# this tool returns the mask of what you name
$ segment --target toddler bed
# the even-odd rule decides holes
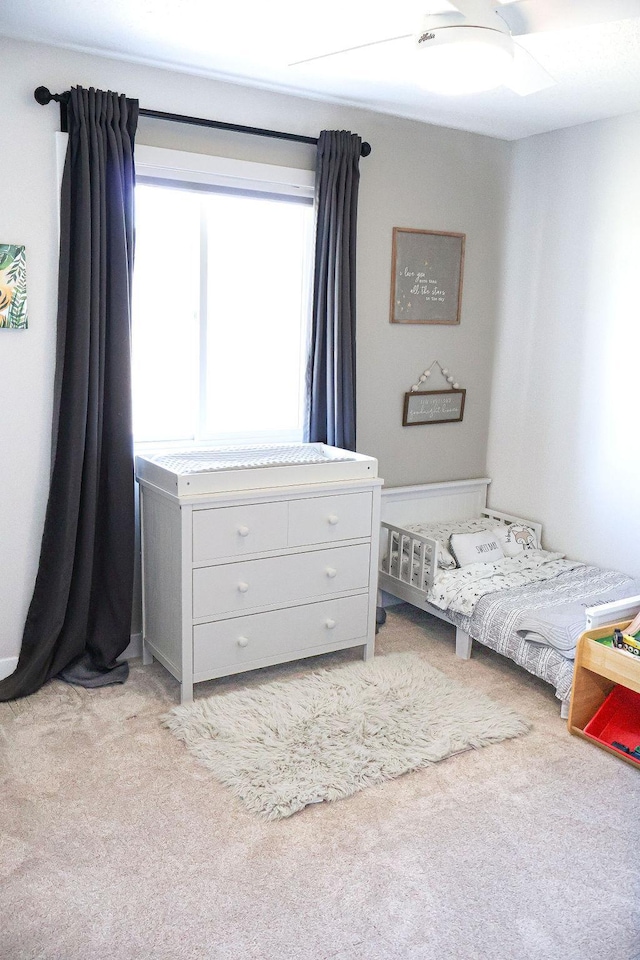
[[[456,626],[456,654],[468,660],[474,639],[502,654],[553,686],[561,703],[561,715],[567,718],[576,643],[585,626],[585,609],[640,593],[640,583],[619,572],[587,565],[542,549],[542,524],[486,508],[487,478],[383,490],[379,583],[381,606],[388,606],[393,599],[406,601]]]

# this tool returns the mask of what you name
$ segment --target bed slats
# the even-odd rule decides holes
[[[410,532],[396,525],[382,521],[382,558],[380,570],[394,580],[422,591],[426,594],[432,587],[435,573],[437,550],[437,544],[434,539]]]

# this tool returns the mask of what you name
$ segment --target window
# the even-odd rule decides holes
[[[133,296],[133,380],[134,436],[136,442],[159,444],[259,442],[302,439],[312,246],[313,173],[139,147],[136,157],[136,247]]]

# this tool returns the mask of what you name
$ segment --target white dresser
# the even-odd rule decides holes
[[[365,658],[373,657],[381,481],[375,459],[318,444],[282,445],[136,457],[136,472],[140,484],[143,584],[143,647],[145,664],[155,657],[181,682],[181,702],[191,702],[196,682],[349,647],[362,646]]]

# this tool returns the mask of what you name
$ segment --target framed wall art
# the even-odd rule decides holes
[[[423,230],[393,227],[390,322],[409,324],[460,324],[465,242],[465,234]]]
[[[405,393],[405,398],[403,418],[403,426],[452,422],[462,421],[463,417],[466,389],[452,389],[411,392]]]
[[[25,257],[25,247],[11,244],[0,244],[0,328],[15,329],[27,329],[26,262]]]

